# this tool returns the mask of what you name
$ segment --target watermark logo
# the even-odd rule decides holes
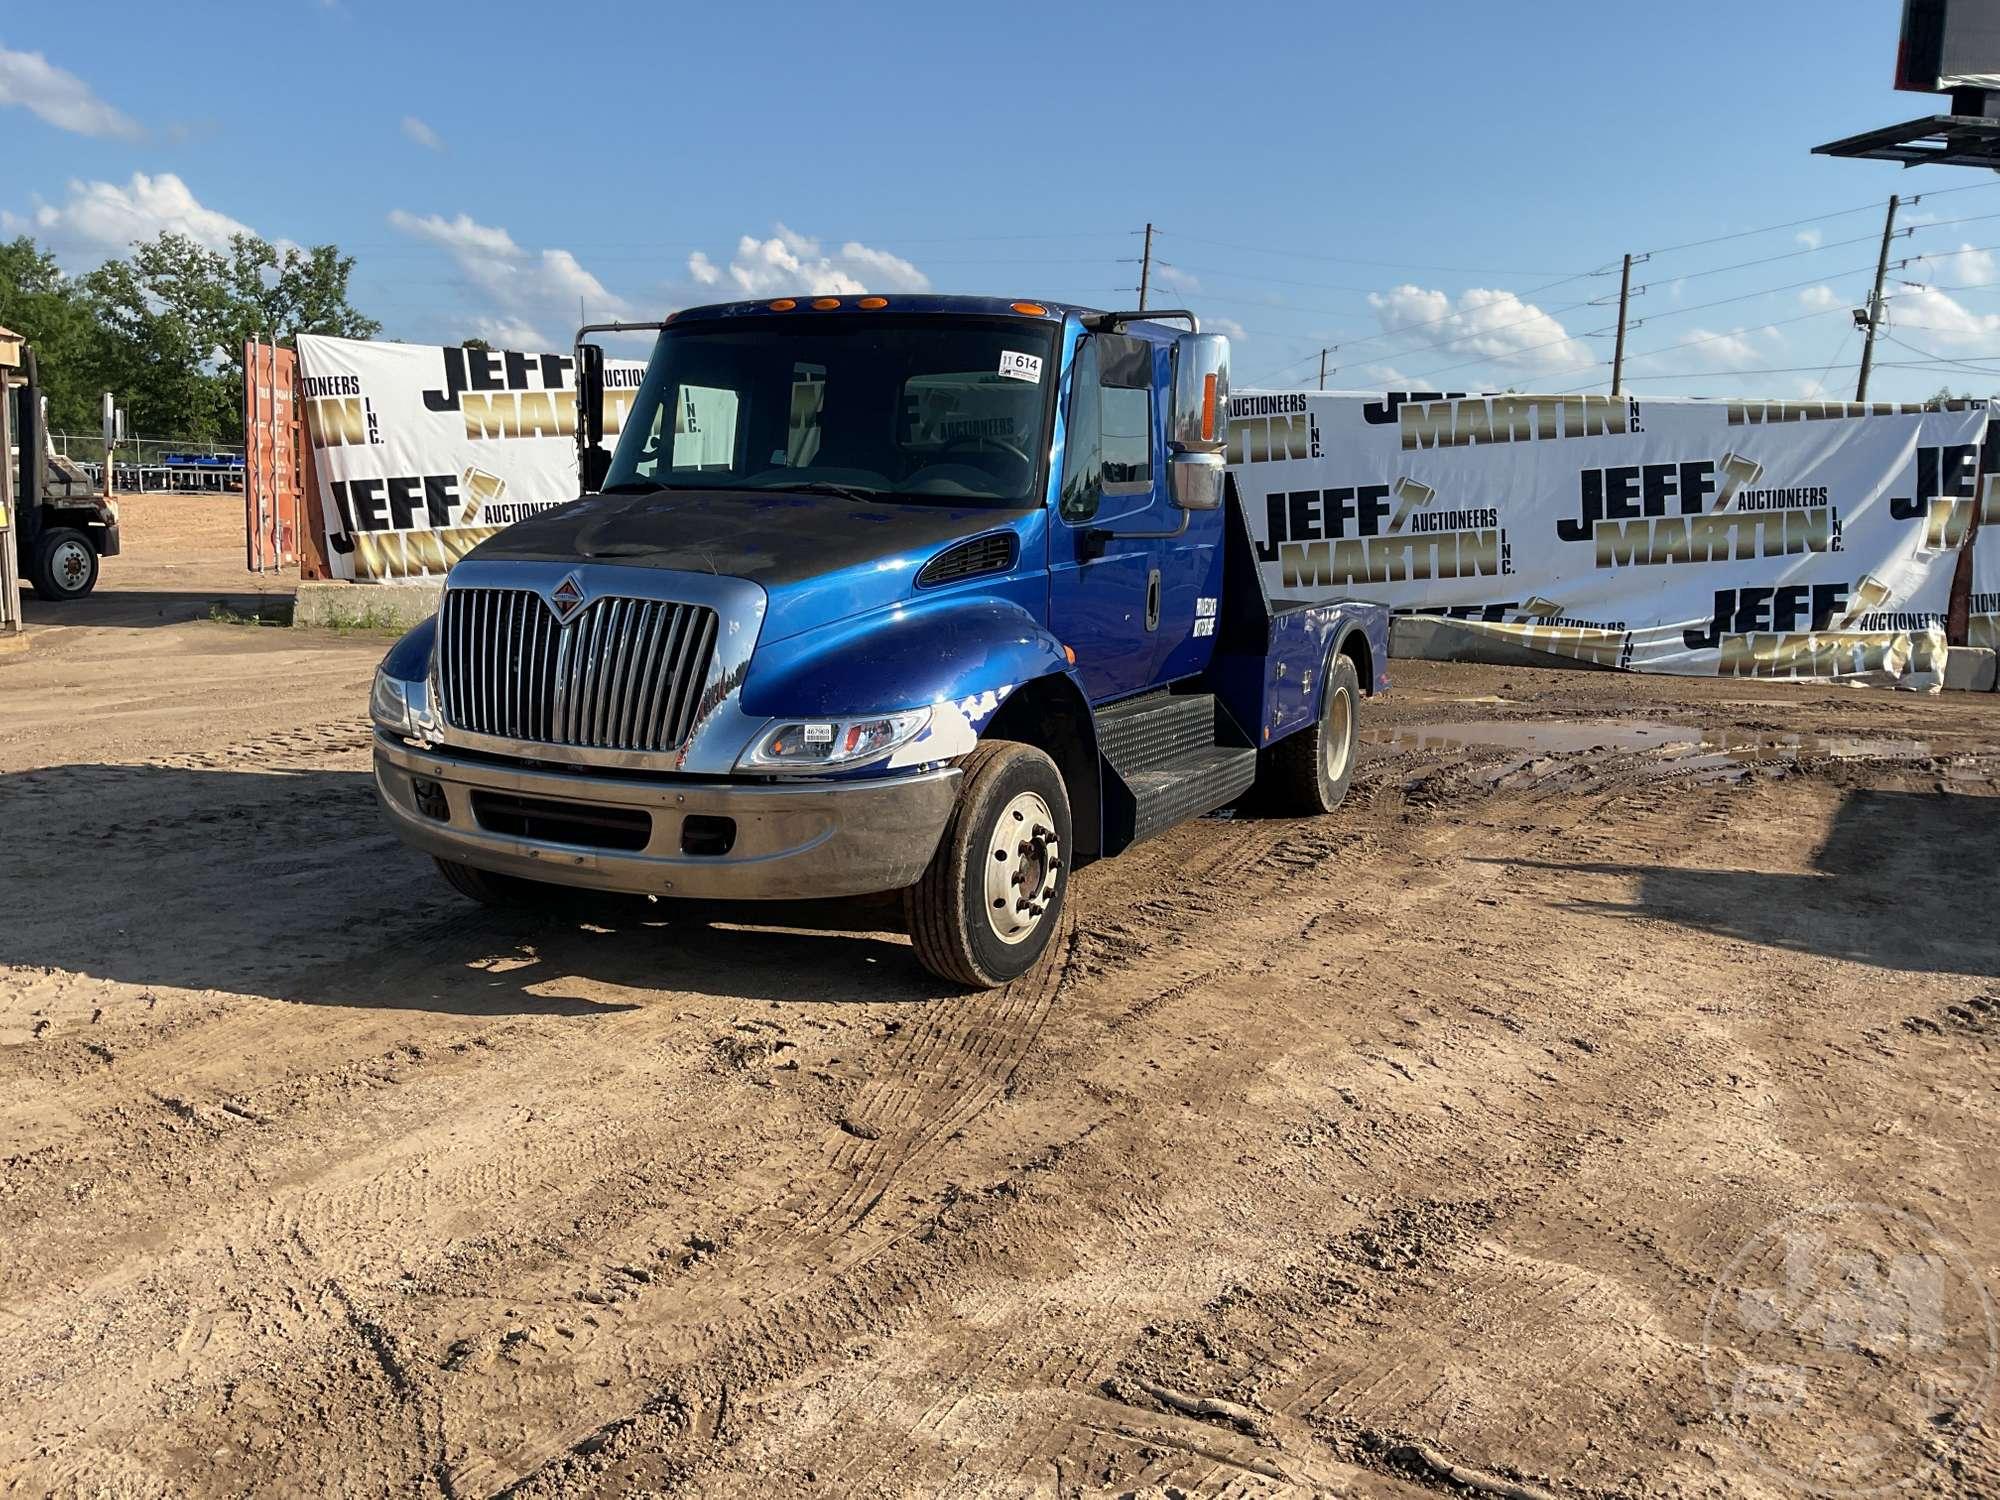
[[[1994,1310],[1983,1283],[1958,1247],[1934,1225],[1912,1214],[1879,1205],[1842,1203],[1807,1209],[1772,1226],[1740,1249],[1718,1281],[1704,1319],[1701,1355],[1711,1401],[1737,1443],[1767,1474],[1806,1494],[1834,1497],[1887,1496],[1951,1467],[1956,1449],[1978,1425],[2000,1362]]]

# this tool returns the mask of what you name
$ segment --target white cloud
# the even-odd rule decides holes
[[[134,120],[100,98],[78,77],[49,63],[42,53],[12,51],[0,46],[0,106],[12,105],[26,108],[47,123],[85,136],[138,140],[146,133]]]
[[[1728,332],[1717,332],[1712,328],[1689,328],[1687,338],[1676,338],[1675,343],[1687,346],[1674,351],[1675,361],[1720,370],[1737,370],[1749,364],[1762,364],[1765,355],[1753,339],[1757,331],[1734,328]],[[1761,330],[1769,334],[1773,330]]]
[[[1893,335],[1901,335],[1927,351],[1960,356],[1976,354],[1990,359],[1996,339],[2000,339],[2000,314],[1980,314],[1968,308],[1947,293],[1929,288],[1900,290],[1888,299],[1887,331]]]
[[[226,249],[232,235],[256,233],[246,224],[200,203],[182,179],[171,173],[134,173],[128,183],[70,180],[67,199],[58,205],[39,202],[26,217],[0,211],[0,230],[12,233],[29,232],[53,241],[65,254],[101,255],[125,253],[134,241],[151,240],[166,230],[185,235],[210,248]]]
[[[1814,228],[1799,231],[1795,236],[1796,243],[1806,250],[1815,250],[1819,248],[1823,240],[1822,232]]]
[[[1995,259],[1990,251],[1962,242],[1958,250],[1926,256],[1921,263],[1923,276],[1938,283],[1962,287],[1987,285],[1995,280]]]
[[[1843,301],[1829,285],[1820,284],[1806,288],[1799,293],[1799,303],[1809,310],[1816,311],[1829,309],[1843,305]]]
[[[1423,345],[1440,346],[1431,351],[1439,364],[1451,365],[1480,356],[1502,366],[1530,371],[1554,371],[1597,362],[1594,352],[1547,312],[1507,291],[1475,288],[1463,292],[1456,302],[1445,292],[1403,284],[1386,293],[1371,293],[1368,299],[1386,333],[1408,332]]]
[[[1203,319],[1202,326],[1204,332],[1219,333],[1237,342],[1244,342],[1250,337],[1242,325],[1232,318],[1212,317]]]
[[[1199,278],[1192,273],[1170,264],[1156,261],[1151,272],[1152,281],[1155,285],[1178,292],[1197,291],[1202,287]]]
[[[1357,373],[1366,378],[1361,383],[1364,388],[1379,388],[1385,390],[1405,390],[1420,387],[1422,382],[1392,364],[1375,363],[1363,366],[1357,371],[1343,372],[1350,375]]]
[[[445,251],[471,290],[483,295],[490,306],[472,315],[473,332],[499,346],[526,349],[545,349],[557,346],[545,330],[570,330],[576,325],[580,298],[588,318],[621,321],[633,318],[631,305],[611,292],[566,249],[553,248],[531,251],[518,245],[505,228],[480,224],[462,213],[448,220],[437,214],[418,216],[399,209],[388,215],[392,226]]]
[[[752,297],[800,292],[816,295],[846,295],[885,291],[921,292],[930,289],[929,279],[912,263],[889,252],[849,241],[830,254],[824,251],[819,241],[777,224],[772,238],[762,240],[744,234],[727,266],[719,266],[704,253],[697,251],[688,260],[689,275],[702,286],[732,285],[736,291]]]
[[[431,151],[443,151],[445,147],[442,139],[428,123],[413,115],[406,115],[401,118],[400,128],[405,137],[414,143]]]

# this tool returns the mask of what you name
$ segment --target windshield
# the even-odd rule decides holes
[[[664,330],[610,464],[602,489],[810,489],[850,496],[1015,509],[1040,504],[1056,367],[1053,324],[963,318],[838,315],[754,316]]]

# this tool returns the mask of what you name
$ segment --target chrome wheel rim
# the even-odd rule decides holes
[[[90,551],[87,545],[79,541],[65,540],[57,545],[50,554],[51,574],[59,586],[67,591],[75,591],[81,588],[89,576],[90,566]]]
[[[1049,803],[1036,792],[1021,792],[1002,808],[985,846],[984,905],[990,930],[1002,942],[1012,946],[1028,939],[1041,924],[1052,903],[1060,875],[1062,853]]]
[[[1343,774],[1351,751],[1354,721],[1352,700],[1348,692],[1335,690],[1328,708],[1327,719],[1322,731],[1322,751],[1325,762],[1325,773],[1330,783],[1337,783]]]

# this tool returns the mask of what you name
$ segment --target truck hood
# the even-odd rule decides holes
[[[776,639],[909,596],[917,570],[943,547],[966,536],[1006,528],[1018,513],[935,503],[868,502],[794,492],[688,491],[593,496],[518,521],[470,551],[467,559],[548,563],[610,563],[742,578],[763,586],[769,601],[763,638]]]

